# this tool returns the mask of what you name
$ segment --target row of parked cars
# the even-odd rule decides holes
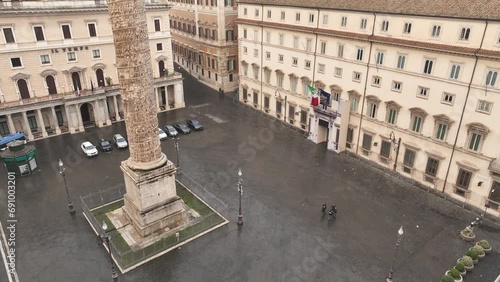
[[[113,145],[119,149],[128,147],[128,143],[124,137],[119,134],[115,134],[111,141],[104,139],[100,139],[96,148],[90,141],[86,141],[81,144],[81,148],[84,154],[88,157],[97,156],[98,154],[98,148],[103,152],[111,151],[113,149]],[[196,120],[188,120],[185,122],[172,125],[166,125],[163,130],[160,128],[158,128],[159,132],[159,139],[164,140],[168,138],[168,136],[175,137],[180,133],[185,134],[189,134],[192,130],[199,131],[203,130],[203,126]]]

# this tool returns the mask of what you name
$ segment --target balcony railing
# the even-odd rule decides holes
[[[318,112],[331,117],[334,119],[341,114],[334,110],[329,107],[325,110],[322,105],[319,106],[313,106],[314,111]]]

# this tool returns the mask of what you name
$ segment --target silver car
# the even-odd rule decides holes
[[[119,134],[115,134],[113,137],[113,142],[117,147],[118,148],[127,148],[128,146],[128,144],[125,138]]]

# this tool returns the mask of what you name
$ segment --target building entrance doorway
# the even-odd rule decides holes
[[[82,120],[84,127],[91,127],[95,126],[94,111],[93,106],[89,103],[85,103],[81,105],[80,109]]]
[[[317,137],[317,142],[320,143],[326,142],[326,144],[328,143],[329,129],[329,122],[325,120],[321,119],[319,119]]]

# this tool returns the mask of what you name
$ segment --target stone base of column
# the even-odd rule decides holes
[[[104,123],[102,121],[98,121],[97,126],[98,127],[103,127]]]
[[[109,126],[112,124],[112,121],[109,119],[106,120],[106,125]]]
[[[44,130],[43,132],[42,130],[42,137],[45,137],[43,138],[48,137],[48,133]]]
[[[124,174],[125,184],[127,193],[124,196],[124,205],[123,210],[126,217],[137,232],[144,237],[164,229],[173,229],[186,223],[187,219],[187,213],[185,209],[183,201],[177,196],[176,191],[175,177],[176,171],[175,166],[170,160],[160,167],[147,171],[142,171],[132,170],[127,163],[127,160],[121,163],[121,168]]]
[[[70,133],[71,134],[72,134],[76,133],[76,129],[73,127],[69,127],[68,129]]]
[[[84,126],[79,126],[78,129],[80,132],[84,132],[85,130]]]
[[[61,129],[58,127],[55,128],[55,133],[57,134],[61,134]]]
[[[185,107],[185,103],[183,102],[181,103],[176,103],[175,105],[175,109],[180,108],[184,108]]]

